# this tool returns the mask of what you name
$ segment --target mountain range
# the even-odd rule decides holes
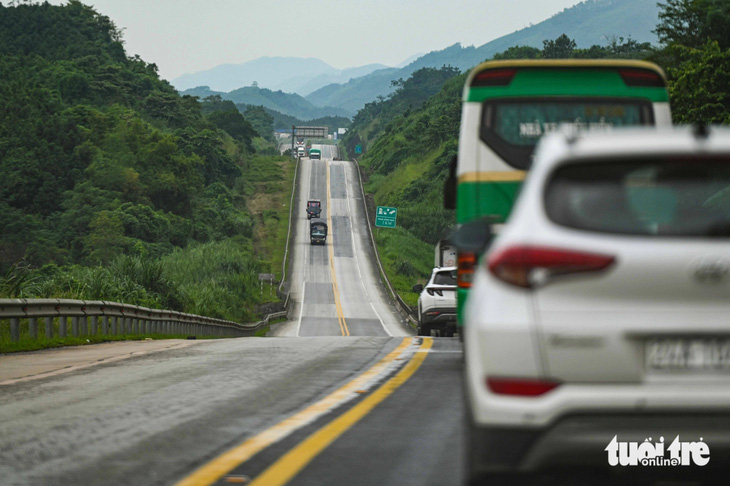
[[[478,47],[455,44],[444,49],[428,53],[399,68],[375,64],[339,71],[317,59],[285,58],[262,58],[240,65],[222,65],[207,71],[182,76],[171,82],[179,90],[201,86],[220,90],[216,94],[243,104],[260,104],[277,111],[284,108],[279,90],[283,90],[299,98],[289,104],[299,107],[297,112],[282,112],[305,120],[329,115],[352,116],[367,103],[381,96],[388,96],[393,90],[392,81],[409,78],[413,72],[424,67],[438,68],[449,65],[464,71],[513,46],[530,46],[542,49],[544,40],[554,40],[564,33],[574,40],[578,48],[587,48],[596,45],[604,46],[621,39],[657,44],[657,37],[653,32],[658,22],[659,7],[656,0],[586,0],[574,6],[567,8],[544,21],[496,39]],[[184,94],[196,94],[203,88],[187,89]],[[241,92],[241,86],[248,86],[252,88]],[[283,77],[281,72],[293,74]],[[256,81],[259,87],[251,86]]]
[[[202,86],[209,86],[212,90],[227,92],[246,86],[258,86],[275,91],[281,90],[285,92],[296,93],[304,96],[328,84],[335,83],[345,83],[351,79],[361,77],[388,66],[380,64],[373,64],[339,70],[316,58],[274,57],[264,57],[241,64],[225,64],[206,70],[195,73],[182,75],[171,82],[179,91]]]

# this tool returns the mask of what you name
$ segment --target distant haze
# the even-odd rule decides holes
[[[318,59],[311,58],[275,57],[264,57],[241,64],[224,64],[198,73],[186,74],[172,80],[172,84],[180,91],[200,86],[209,86],[212,90],[226,92],[256,83],[259,87],[297,93],[304,96],[328,84],[335,83],[344,83],[353,78],[363,76],[387,66],[376,64],[344,70],[339,70]]]
[[[225,64],[240,64],[263,57],[317,58],[339,70],[372,64],[396,66],[415,54],[439,50],[456,43],[476,46],[543,20],[575,4],[578,0],[335,0],[210,0],[206,2],[191,0],[83,0],[124,30],[125,47],[129,56],[137,54],[146,61],[157,65],[162,78],[170,80]],[[66,0],[49,0],[54,4],[65,4]]]

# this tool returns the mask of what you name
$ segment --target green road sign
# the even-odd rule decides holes
[[[388,207],[384,207],[378,206],[376,210],[375,226],[382,227],[395,228],[396,226],[397,208]]]
[[[358,144],[355,148],[355,153],[357,154],[361,154],[362,152],[362,146]]]

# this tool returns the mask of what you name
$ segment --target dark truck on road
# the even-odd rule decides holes
[[[308,200],[306,208],[307,218],[309,219],[316,218],[320,217],[321,209],[321,204],[320,200]]]
[[[327,223],[320,219],[313,219],[310,223],[310,238],[311,244],[325,244],[328,231]]]

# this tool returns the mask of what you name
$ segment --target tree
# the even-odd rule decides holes
[[[542,50],[529,46],[514,46],[509,48],[504,52],[495,54],[492,59],[497,60],[529,59],[539,59],[542,55]]]
[[[251,123],[247,121],[244,117],[235,107],[234,110],[222,111],[216,111],[207,116],[209,120],[220,129],[225,131],[235,139],[243,143],[247,148],[249,152],[253,152],[252,140],[257,134]]]
[[[569,38],[566,34],[563,34],[554,40],[543,40],[543,46],[542,57],[546,59],[560,59],[571,58],[574,50],[577,48],[575,41]]]
[[[728,113],[730,109],[730,30],[726,27],[730,22],[730,3],[725,0],[667,0],[666,4],[659,4],[661,10],[659,14],[660,22],[655,31],[665,47],[656,54],[656,58],[663,64],[668,74],[668,85],[674,121],[680,123],[730,123]]]
[[[258,134],[260,136],[268,140],[273,140],[273,118],[266,110],[263,106],[257,106],[249,105],[243,114],[245,119],[249,122]]]
[[[684,55],[687,59],[679,68],[671,69],[669,75],[674,79],[670,86],[670,99],[676,123],[719,123],[730,124],[730,49],[721,49],[718,42],[709,40],[701,50],[676,47],[685,51]]]
[[[659,22],[655,31],[661,43],[666,45],[677,44],[698,49],[702,49],[708,39],[717,41],[720,48],[730,48],[730,31],[727,27],[730,17],[730,3],[726,0],[667,0],[665,4],[660,3]]]

